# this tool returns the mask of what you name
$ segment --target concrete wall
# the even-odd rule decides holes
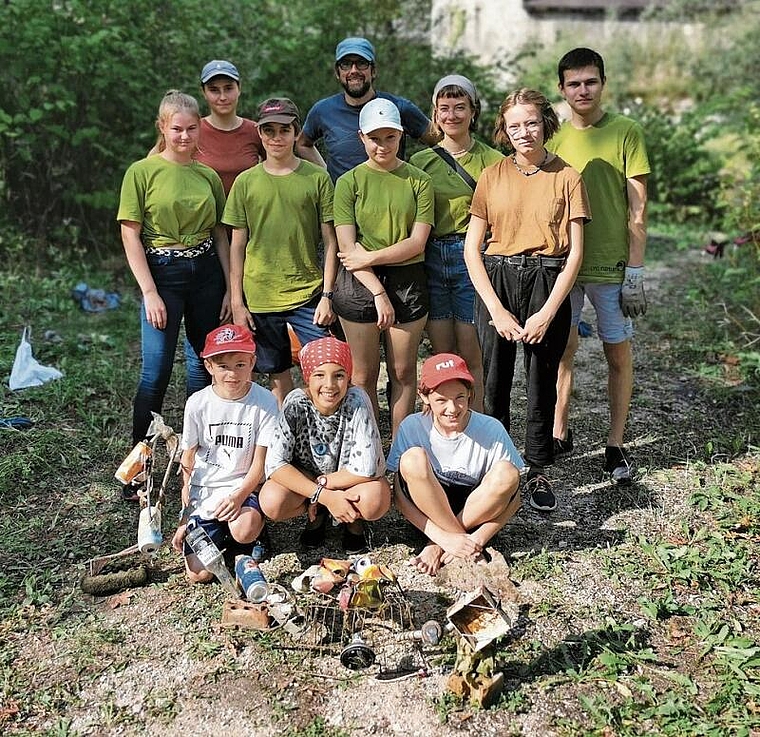
[[[677,30],[684,44],[697,42],[700,34],[700,26],[696,24],[677,25],[639,21],[635,18],[617,19],[610,14],[602,18],[573,12],[534,14],[526,12],[522,0],[432,0],[432,29],[433,47],[462,50],[477,57],[484,64],[497,65],[515,57],[523,46],[538,43],[543,46],[552,46],[561,39],[572,39],[567,46],[590,46],[604,53],[605,44],[620,36],[634,35],[642,41],[648,36],[657,41],[668,30],[668,35]],[[507,64],[501,74],[505,82],[512,82]]]

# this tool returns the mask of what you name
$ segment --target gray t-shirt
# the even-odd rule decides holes
[[[268,479],[277,469],[290,464],[311,477],[343,470],[362,477],[373,478],[381,475],[386,471],[380,435],[369,398],[363,389],[351,386],[337,411],[328,416],[321,415],[302,388],[289,393],[284,402],[269,444],[266,459],[266,474]]]

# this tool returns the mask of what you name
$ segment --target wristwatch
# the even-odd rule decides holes
[[[315,490],[310,499],[310,504],[315,504],[317,503],[322,492],[327,485],[328,481],[326,475],[322,475],[317,478],[317,485]]]
[[[321,295],[321,298],[327,298],[328,300],[332,300],[334,295],[334,291],[323,291]]]

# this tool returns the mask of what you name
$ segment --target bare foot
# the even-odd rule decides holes
[[[436,530],[434,538],[431,533],[431,539],[441,547],[449,556],[467,559],[476,559],[481,553],[483,548],[477,540],[471,535],[465,532],[459,533]]]
[[[441,565],[441,558],[444,553],[443,549],[438,545],[434,543],[428,543],[420,553],[411,560],[411,564],[421,572],[429,574],[431,576],[435,576],[440,569]]]

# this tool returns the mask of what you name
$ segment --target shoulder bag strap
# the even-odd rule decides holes
[[[434,146],[431,150],[434,152],[455,171],[470,188],[474,191],[476,187],[477,182],[454,158],[450,153],[440,146]]]

